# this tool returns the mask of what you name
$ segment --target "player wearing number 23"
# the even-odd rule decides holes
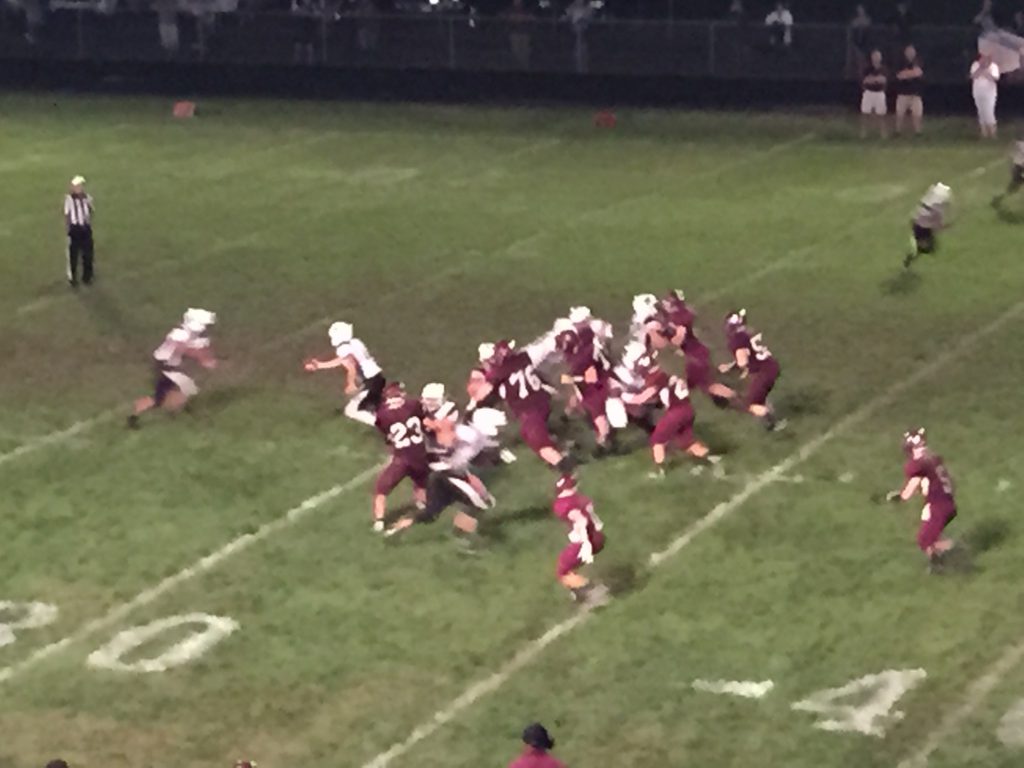
[[[888,493],[889,501],[908,501],[919,491],[926,501],[921,514],[921,521],[917,536],[918,547],[928,556],[930,566],[940,564],[943,555],[955,545],[952,540],[942,538],[943,531],[957,515],[952,479],[941,457],[932,453],[928,448],[924,429],[920,428],[904,433],[903,445],[907,458],[904,467],[905,482],[902,489]]]
[[[725,326],[728,345],[733,357],[733,361],[718,366],[722,373],[738,368],[742,378],[749,378],[744,404],[748,412],[757,418],[761,419],[767,429],[775,429],[777,425],[772,408],[768,402],[768,396],[774,387],[780,375],[780,367],[778,362],[764,343],[761,333],[752,333],[746,323],[746,309],[740,309],[727,315]]]
[[[417,505],[422,507],[426,498],[426,486],[429,473],[429,462],[424,438],[423,427],[424,412],[421,404],[417,399],[409,397],[400,383],[389,383],[382,392],[383,400],[377,411],[376,426],[383,434],[391,452],[391,460],[379,475],[375,484],[373,506],[374,530],[383,533],[387,496],[407,477],[414,485],[414,495]]]

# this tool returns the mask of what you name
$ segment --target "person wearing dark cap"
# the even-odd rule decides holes
[[[532,723],[523,730],[522,740],[525,745],[522,754],[511,762],[507,768],[566,768],[565,764],[548,753],[556,744],[545,727],[539,723]]]

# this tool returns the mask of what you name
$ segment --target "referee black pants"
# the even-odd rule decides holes
[[[82,281],[86,284],[92,283],[93,277],[94,247],[91,226],[71,225],[68,230],[67,259],[67,278],[70,283],[74,284],[78,282],[78,268],[80,260],[82,267]]]

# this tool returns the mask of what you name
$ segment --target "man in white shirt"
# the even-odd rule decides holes
[[[788,48],[792,42],[792,28],[795,20],[784,2],[777,2],[773,11],[765,18],[765,25],[770,31],[770,42],[773,47],[781,45]]]
[[[972,91],[978,114],[981,138],[997,138],[997,124],[995,112],[998,92],[999,69],[990,56],[982,54],[972,65],[970,71],[970,77],[972,81]]]

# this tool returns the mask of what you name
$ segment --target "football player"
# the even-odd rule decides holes
[[[671,444],[688,453],[691,457],[711,463],[716,463],[721,459],[710,454],[709,448],[694,436],[693,427],[695,416],[685,380],[655,368],[649,374],[645,389],[636,399],[642,402],[659,401],[664,407],[664,411],[654,426],[649,438],[655,468],[648,476],[654,479],[665,478],[665,465],[667,447]]]
[[[912,218],[912,233],[909,250],[904,259],[904,267],[908,269],[921,254],[933,254],[937,248],[936,232],[949,226],[950,209],[952,197],[950,188],[942,183],[937,183],[930,187],[921,200]]]
[[[630,340],[641,343],[645,347],[649,347],[649,336],[651,324],[658,319],[658,300],[654,294],[639,294],[634,296],[632,304],[633,312],[630,327]]]
[[[777,421],[772,408],[768,401],[768,396],[774,387],[780,374],[779,363],[764,343],[761,333],[752,334],[746,325],[746,309],[740,309],[727,315],[725,325],[727,341],[734,360],[719,366],[720,372],[725,373],[734,370],[739,370],[741,378],[749,378],[743,406],[750,414],[761,420],[768,431],[784,427],[784,422]]]
[[[656,392],[648,392],[647,380],[657,368],[655,351],[649,351],[641,341],[630,341],[626,346],[618,364],[613,370],[613,387],[624,405],[628,420],[637,424],[649,434],[653,431],[656,420],[656,412],[661,405]]]
[[[419,401],[408,396],[402,384],[390,383],[385,386],[382,393],[382,401],[376,412],[376,427],[383,434],[391,452],[390,462],[380,473],[375,484],[373,503],[373,526],[375,532],[383,532],[385,528],[386,501],[391,492],[407,477],[413,484],[415,502],[420,509],[425,505],[429,464],[424,431],[424,410]]]
[[[428,481],[425,507],[415,515],[402,517],[385,534],[392,537],[417,523],[433,523],[448,506],[457,503],[460,507],[453,520],[454,532],[461,544],[471,549],[477,541],[478,517],[484,510],[495,507],[495,500],[481,480],[473,471],[473,464],[481,453],[497,446],[496,439],[500,430],[507,422],[505,414],[495,409],[477,408],[468,423],[459,423],[452,429],[439,431],[438,440],[446,450],[445,454],[430,465],[432,472]]]
[[[563,382],[572,386],[572,398],[579,403],[591,421],[600,452],[607,449],[611,432],[608,415],[608,408],[611,395],[611,367],[597,336],[589,326],[574,323],[569,319],[555,323],[555,346],[561,354],[568,371],[563,377]]]
[[[941,564],[943,555],[955,546],[953,540],[941,538],[943,531],[957,515],[953,483],[942,457],[932,453],[927,445],[925,429],[920,428],[904,433],[903,444],[907,459],[904,465],[905,482],[901,490],[891,491],[887,496],[888,501],[903,502],[911,500],[918,491],[926,500],[922,512],[917,537],[918,547],[927,555],[930,570]]]
[[[736,392],[722,383],[715,381],[713,376],[710,349],[697,338],[694,330],[695,314],[686,302],[683,292],[677,289],[669,293],[660,303],[660,330],[651,335],[655,348],[663,347],[670,343],[685,357],[685,372],[687,389],[701,391],[708,395],[717,406],[724,407],[736,399]]]
[[[1011,178],[1008,186],[1005,192],[996,196],[991,203],[998,207],[1003,201],[1005,197],[1016,193],[1024,184],[1024,138],[1016,140],[1012,154],[1012,159]]]
[[[459,417],[458,407],[454,402],[447,399],[444,384],[435,382],[425,385],[421,393],[420,402],[423,410],[427,452],[432,459],[443,453],[444,449],[437,441],[436,437],[437,433],[447,428],[453,428]]]
[[[494,345],[493,354],[485,364],[485,381],[476,388],[469,410],[475,408],[476,404],[496,390],[520,425],[520,434],[524,442],[550,466],[566,469],[570,460],[557,449],[548,428],[548,421],[551,410],[551,390],[536,373],[535,366],[549,357],[554,349],[553,335],[549,335],[521,350],[516,350],[514,341],[501,341]]]
[[[593,500],[579,492],[576,478],[570,474],[565,474],[556,481],[556,496],[553,506],[554,515],[569,527],[569,543],[558,556],[557,573],[559,580],[577,602],[595,605],[607,601],[608,591],[604,585],[592,582],[579,572],[582,567],[593,563],[595,555],[601,552],[605,544],[603,524],[594,511]]]
[[[180,411],[199,390],[193,379],[181,369],[186,359],[195,359],[203,368],[213,369],[218,364],[206,331],[216,322],[216,314],[207,310],[191,308],[184,313],[182,323],[169,332],[160,346],[154,351],[155,381],[153,394],[136,400],[127,421],[129,427],[138,428],[140,415],[156,407],[161,407],[173,413]]]
[[[328,333],[331,346],[335,348],[335,357],[326,360],[310,359],[305,364],[305,370],[312,372],[344,367],[346,372],[345,394],[351,398],[342,411],[347,417],[371,426],[376,423],[376,413],[386,382],[382,370],[361,340],[354,337],[353,326],[345,322],[335,322],[329,328]]]

